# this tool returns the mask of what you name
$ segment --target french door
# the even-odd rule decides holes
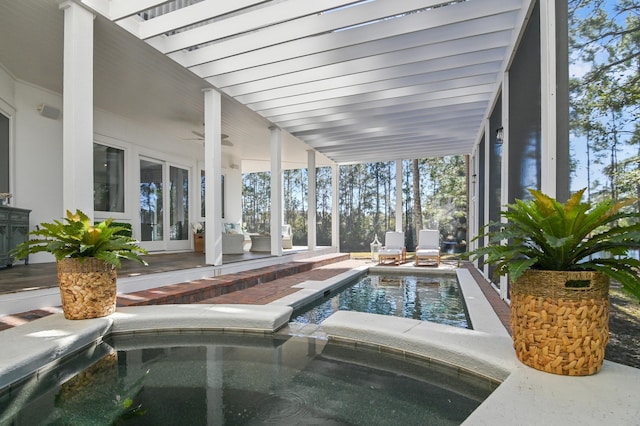
[[[139,195],[140,211],[141,246],[150,251],[181,250],[190,248],[189,203],[189,170],[162,161],[149,158],[140,158],[140,191]]]

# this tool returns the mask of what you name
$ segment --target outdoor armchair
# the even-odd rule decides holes
[[[397,265],[406,261],[406,249],[404,241],[404,232],[398,232],[390,231],[385,233],[385,244],[379,252],[379,264],[390,264]]]
[[[416,247],[415,260],[415,266],[419,266],[421,262],[428,262],[432,265],[435,261],[435,266],[439,266],[440,260],[440,235],[439,230],[434,230],[429,229],[425,230],[420,230],[418,237],[418,246]]]
[[[282,248],[285,249],[291,249],[292,247],[292,230],[291,225],[286,224],[282,226]]]

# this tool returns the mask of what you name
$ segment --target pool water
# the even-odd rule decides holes
[[[379,274],[368,274],[343,287],[328,297],[308,307],[300,308],[292,317],[291,322],[302,323],[319,324],[336,311],[343,310],[362,312],[431,321],[463,328],[470,328],[464,302],[455,276],[440,275],[394,276]]]
[[[452,368],[415,359],[403,359],[398,355],[322,340],[281,335],[270,335],[203,333],[117,335],[50,371],[46,371],[0,397],[0,424],[57,425],[99,425],[124,424],[147,425],[245,425],[266,424],[289,425],[313,424],[332,425],[459,425],[493,390],[494,386],[483,379],[470,375],[464,375]]]

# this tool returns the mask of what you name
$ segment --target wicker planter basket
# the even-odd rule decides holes
[[[117,352],[114,351],[99,360],[94,364],[88,367],[61,385],[56,405],[75,403],[86,403],[89,396],[94,395],[96,391],[104,394],[104,389],[108,389],[116,384],[118,376],[117,374],[118,362]]]
[[[57,262],[58,280],[61,294],[62,306],[65,318],[73,320],[103,317],[112,314],[116,307],[116,293],[117,273],[113,266],[101,260],[89,257],[81,259],[75,258],[67,258]]]
[[[202,233],[195,233],[194,236],[194,251],[196,252],[203,253],[205,252],[204,243],[204,234]]]
[[[580,376],[596,374],[602,366],[609,337],[609,301],[608,297],[609,285],[608,277],[598,272],[540,271],[528,270],[515,282],[511,283],[511,328],[517,357],[525,364],[536,369],[554,374]]]

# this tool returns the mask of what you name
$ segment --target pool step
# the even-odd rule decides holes
[[[350,256],[347,252],[320,256],[251,270],[237,273],[174,284],[132,293],[118,295],[117,306],[134,306],[172,304],[182,304],[197,303],[203,300],[246,289],[257,285],[293,275],[306,272],[319,267],[338,262],[349,260]]]
[[[240,273],[233,274],[170,285],[132,293],[118,295],[117,303],[118,307],[165,304],[177,304],[196,303],[203,300],[221,295],[230,293],[280,278],[299,273],[306,272],[319,267],[350,259],[350,254],[337,253],[325,255],[252,270]],[[16,327],[61,311],[61,307],[48,307],[9,315],[0,316],[0,331]]]

